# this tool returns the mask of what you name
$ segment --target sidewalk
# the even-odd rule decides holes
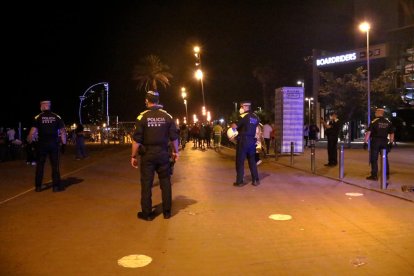
[[[321,176],[337,180],[341,183],[353,185],[379,192],[414,202],[414,192],[404,191],[401,189],[405,186],[414,186],[414,143],[399,143],[398,146],[394,146],[392,150],[388,155],[390,168],[390,178],[387,182],[388,184],[386,189],[381,189],[381,185],[380,180],[376,181],[367,180],[365,179],[370,173],[368,151],[363,150],[362,143],[352,143],[349,148],[348,145],[344,145],[344,177],[341,182],[339,178],[339,165],[335,167],[327,167],[323,165],[327,163],[327,156],[326,141],[318,141],[315,150],[315,174]],[[311,152],[310,148],[305,148],[304,154],[295,154],[293,160],[293,165],[291,165],[291,159],[290,155],[279,155],[276,159],[274,153],[265,158],[261,157],[264,164],[274,163],[293,168],[312,174],[311,165]],[[380,158],[378,162],[380,169]]]

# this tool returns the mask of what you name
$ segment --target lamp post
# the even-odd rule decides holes
[[[187,103],[187,98],[186,100],[187,95],[185,87],[182,87],[181,90],[181,95],[184,101],[185,108],[186,112],[186,118],[188,118],[188,114]]]
[[[194,54],[196,58],[196,62],[195,64],[198,69],[196,70],[195,75],[196,79],[200,80],[201,85],[201,89],[203,102],[203,107],[205,110],[205,98],[204,94],[203,77],[203,73],[201,69],[201,60],[200,47],[198,46],[196,46],[192,49],[194,50]],[[203,115],[205,115],[204,113]]]
[[[313,101],[313,97],[308,98],[307,96],[305,99],[305,101],[309,102],[308,103],[308,108],[309,118],[308,125],[312,124],[311,123],[311,102]]]
[[[367,103],[368,101],[367,108],[367,125],[369,125],[371,121],[370,110],[370,60],[369,41],[369,36],[370,24],[367,22],[363,22],[359,25],[359,29],[363,32],[366,32],[366,50],[367,70]]]

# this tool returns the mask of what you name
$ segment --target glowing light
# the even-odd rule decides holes
[[[200,51],[200,47],[199,46],[195,46],[193,49],[195,53],[199,53]]]
[[[211,114],[209,110],[207,113],[207,121],[210,122],[211,120]]]
[[[198,69],[195,73],[195,75],[196,79],[201,80],[203,77],[203,73],[201,69]]]
[[[370,24],[367,22],[363,22],[359,25],[359,29],[363,32],[368,32],[370,29]]]

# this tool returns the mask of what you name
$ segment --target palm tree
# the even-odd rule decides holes
[[[258,80],[262,87],[262,92],[263,98],[264,110],[269,113],[272,109],[274,102],[274,95],[273,91],[276,79],[276,74],[275,70],[274,70],[268,66],[264,66],[262,67],[258,67],[254,68],[253,72],[253,76]]]
[[[167,65],[163,64],[158,56],[154,55],[148,55],[141,60],[141,64],[135,66],[132,75],[132,79],[138,82],[137,86],[137,90],[145,89],[145,91],[153,90],[157,92],[157,83],[161,84],[165,89],[170,83],[169,79],[173,77],[171,73],[168,72],[169,68]]]

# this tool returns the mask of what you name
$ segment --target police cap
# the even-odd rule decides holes
[[[156,91],[148,91],[146,94],[146,98],[149,102],[154,103],[158,103],[159,99],[159,93]]]
[[[240,106],[251,106],[251,101],[241,101],[240,104]]]
[[[386,110],[383,108],[379,107],[375,109],[377,110],[375,111],[379,111],[383,112]]]

